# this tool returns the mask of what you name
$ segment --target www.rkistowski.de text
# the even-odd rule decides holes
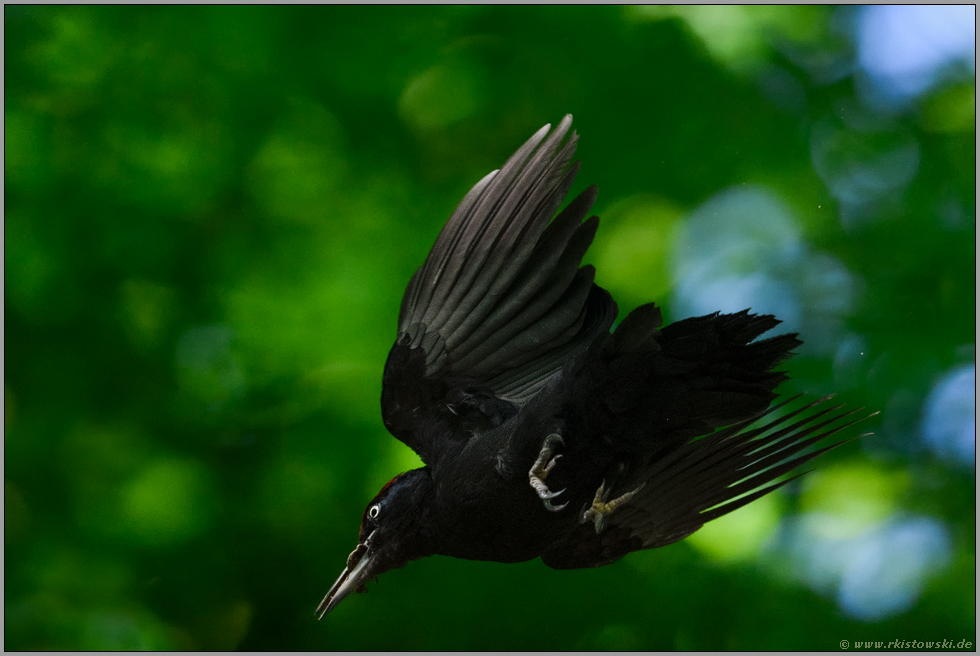
[[[973,649],[973,642],[965,639],[959,641],[946,639],[934,640],[905,640],[900,639],[889,641],[858,641],[840,640],[841,649],[957,649]]]

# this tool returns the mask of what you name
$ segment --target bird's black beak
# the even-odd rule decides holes
[[[377,573],[376,553],[371,549],[371,540],[376,532],[372,532],[365,540],[358,545],[348,558],[347,565],[344,570],[318,606],[315,612],[319,620],[349,594],[353,591],[363,591],[364,584]]]

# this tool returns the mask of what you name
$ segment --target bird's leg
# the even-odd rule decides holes
[[[553,493],[544,482],[548,475],[555,465],[562,454],[557,454],[552,457],[552,445],[556,444],[565,445],[562,437],[556,433],[548,435],[545,439],[538,457],[529,472],[529,482],[534,489],[548,511],[557,512],[565,507],[567,503],[555,506],[550,501],[566,490],[563,489]]]
[[[596,492],[592,505],[581,514],[580,523],[584,523],[590,520],[594,522],[597,535],[604,527],[606,517],[618,508],[628,502],[645,484],[645,482],[640,484],[637,488],[610,501],[608,500],[611,490],[605,490],[606,483],[604,479]]]

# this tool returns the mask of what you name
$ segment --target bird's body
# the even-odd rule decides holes
[[[419,454],[427,466],[396,477],[376,496],[364,513],[359,543],[343,573],[317,609],[321,615],[377,574],[429,554],[512,563],[541,557],[547,565],[561,569],[607,565],[631,551],[668,544],[785,483],[772,481],[829,448],[803,451],[842,427],[834,408],[809,410],[821,402],[790,410],[783,404],[767,411],[784,374],[772,370],[801,343],[794,334],[757,339],[780,322],[772,317],[744,312],[685,319],[663,328],[659,309],[652,303],[636,309],[611,331],[618,309],[608,293],[593,283],[594,269],[578,266],[599,224],[595,217],[585,220],[597,192],[588,188],[552,220],[578,171],[570,164],[577,136],[562,143],[572,121],[568,115],[552,133],[545,125],[500,168],[480,181],[460,204],[407,288],[400,313],[397,338],[384,369],[382,411],[387,429]]]

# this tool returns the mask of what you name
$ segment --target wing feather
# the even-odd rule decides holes
[[[420,435],[439,423],[446,443],[470,438],[512,414],[560,371],[564,363],[610,327],[616,315],[615,304],[606,292],[594,284],[594,268],[579,266],[597,228],[597,218],[585,220],[597,194],[593,186],[578,196],[555,217],[579,170],[572,162],[578,135],[569,132],[572,118],[566,115],[554,130],[546,124],[512,155],[500,169],[484,177],[468,193],[447,222],[426,259],[409,281],[399,314],[398,335],[385,371],[382,410],[387,427],[429,462],[444,445],[437,439]]]

